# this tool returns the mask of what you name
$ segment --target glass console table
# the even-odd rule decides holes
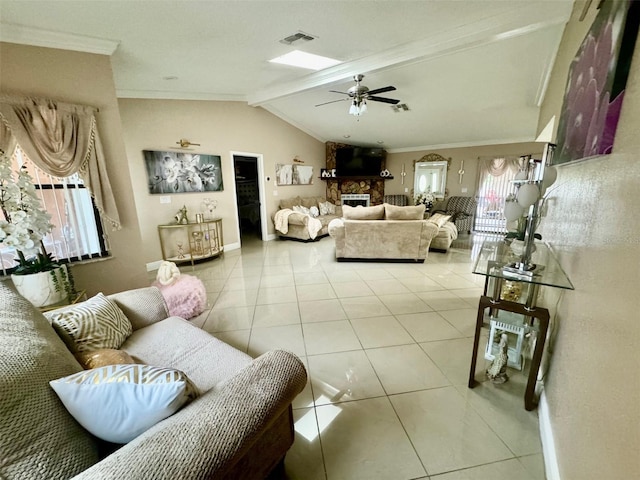
[[[532,253],[531,263],[536,266],[532,273],[519,271],[509,267],[521,259],[511,251],[509,245],[501,238],[484,241],[473,269],[473,273],[485,276],[484,292],[479,302],[468,387],[473,389],[476,384],[475,378],[477,355],[481,332],[487,309],[489,319],[497,319],[501,310],[520,316],[522,324],[529,323],[533,328],[536,318],[539,324],[524,398],[526,410],[532,410],[538,405],[535,396],[535,387],[549,324],[549,311],[545,308],[537,307],[536,303],[539,287],[544,286],[573,290],[573,285],[557,260],[550,246],[543,242],[536,243],[536,250]],[[520,298],[508,300],[501,298],[503,285],[506,281],[519,282],[528,288],[523,302]]]

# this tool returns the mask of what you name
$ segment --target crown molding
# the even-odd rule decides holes
[[[64,33],[33,28],[12,24],[0,23],[0,41],[4,42],[34,46],[67,50],[111,56],[117,48],[120,42],[112,40],[73,34]]]
[[[412,63],[422,62],[537,31],[564,24],[569,20],[572,9],[572,2],[549,2],[546,10],[542,11],[534,5],[514,8],[497,15],[472,24],[466,24],[421,40],[389,49],[383,52],[316,72],[298,80],[281,84],[248,96],[248,103],[252,106],[262,106],[268,102],[304,91],[349,79],[356,73],[371,72],[394,66],[408,65]]]
[[[221,94],[198,92],[180,92],[153,90],[117,89],[116,94],[117,98],[146,99],[179,100],[194,100],[217,101],[240,102],[246,102],[246,95]]]
[[[303,132],[322,143],[326,143],[328,139],[322,137],[312,130],[301,124],[296,120],[291,118],[276,108],[271,105],[263,105],[260,107],[294,127]]]

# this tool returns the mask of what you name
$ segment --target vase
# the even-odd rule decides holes
[[[513,253],[518,256],[522,256],[524,254],[526,246],[524,241],[515,239],[511,241],[510,247]],[[534,242],[531,249],[531,252],[534,252],[536,250],[536,246]]]
[[[51,271],[25,275],[11,275],[12,281],[19,293],[36,307],[43,307],[63,302],[68,296],[64,286],[64,282],[67,277],[66,266],[63,265]],[[53,274],[57,279],[58,291],[53,280]]]

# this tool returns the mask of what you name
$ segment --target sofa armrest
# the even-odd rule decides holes
[[[295,212],[288,216],[288,224],[293,225],[297,225],[306,226],[308,222],[309,218],[309,216],[296,212]]]
[[[167,480],[195,478],[222,478],[243,456],[252,447],[263,432],[288,409],[295,396],[302,391],[306,382],[306,372],[300,360],[293,354],[280,350],[266,352],[225,383],[214,388],[174,415],[166,419],[115,452],[74,478],[78,480],[132,479],[149,480]]]
[[[144,327],[165,319],[170,316],[163,296],[157,287],[144,287],[144,288],[129,290],[110,295],[107,297],[115,302],[132,324],[133,330],[137,330]]]

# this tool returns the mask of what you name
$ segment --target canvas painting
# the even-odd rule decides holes
[[[570,67],[558,128],[557,147],[553,164],[559,164],[594,156],[610,154],[612,150],[617,126],[640,22],[640,2],[633,2],[625,0],[605,0],[600,3],[600,9],[590,29],[580,47]]]
[[[223,191],[223,185],[221,167],[221,157],[217,155],[212,155],[166,151],[157,151],[143,150],[148,180],[149,194],[189,193]]]
[[[313,182],[313,167],[309,166],[288,164],[276,164],[276,175],[277,185],[311,185]]]

